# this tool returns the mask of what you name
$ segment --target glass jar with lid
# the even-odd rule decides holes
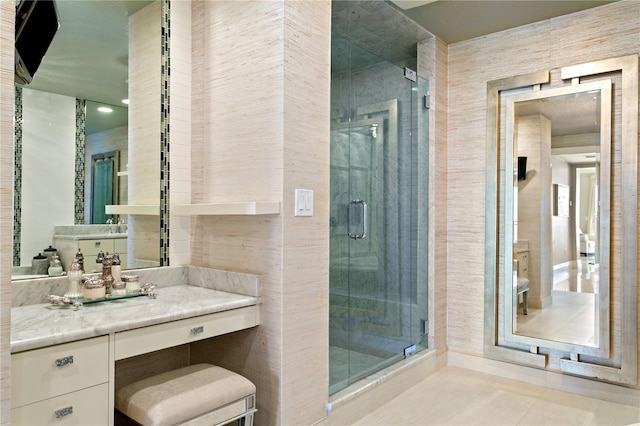
[[[105,289],[106,290],[104,282],[100,276],[97,276],[88,278],[83,281],[82,289],[83,297],[87,300],[104,299],[106,295]]]
[[[129,274],[125,275],[122,275],[122,280],[126,285],[126,292],[129,293],[133,293],[138,292],[140,288],[139,281],[139,276],[134,274]]]

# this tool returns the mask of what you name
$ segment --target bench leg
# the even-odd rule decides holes
[[[524,315],[528,315],[528,309],[527,303],[528,291],[524,291],[526,292],[523,292],[523,311]]]
[[[253,413],[247,416],[242,418],[238,420],[239,424],[239,426],[253,426]]]

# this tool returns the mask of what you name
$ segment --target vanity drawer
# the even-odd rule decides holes
[[[11,425],[108,425],[109,410],[108,406],[109,396],[108,384],[104,384],[73,392],[17,408],[11,410]]]
[[[240,308],[156,325],[115,333],[115,359],[118,360],[157,350],[184,344],[252,327],[259,324],[259,309],[257,305]]]
[[[11,359],[12,384],[11,389],[11,399],[12,409],[39,401],[99,384],[108,382],[108,335],[96,338],[90,339],[12,354]]]
[[[125,238],[116,238],[118,239],[114,239],[114,252],[119,254],[126,253],[127,251],[127,239]]]
[[[515,254],[516,261],[518,261],[517,266],[518,264],[518,269],[517,273],[519,277],[524,278],[528,278],[529,256],[529,252],[519,252]]]
[[[95,256],[101,251],[104,253],[108,252],[112,254],[114,250],[114,239],[97,239],[93,240],[78,240],[78,246],[79,248],[85,256]]]

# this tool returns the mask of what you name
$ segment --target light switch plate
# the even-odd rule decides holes
[[[313,216],[313,190],[305,189],[295,189],[295,216],[307,216],[305,217]]]

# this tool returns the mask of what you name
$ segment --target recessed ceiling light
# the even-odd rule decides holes
[[[112,108],[101,106],[103,107],[99,107],[96,109],[100,112],[106,113],[110,113],[114,111],[113,110]]]
[[[410,9],[428,4],[433,2],[437,0],[390,0],[394,3],[401,8],[407,10],[405,9]]]
[[[129,103],[129,99],[122,99],[121,103],[122,102],[124,104],[128,105]]]

